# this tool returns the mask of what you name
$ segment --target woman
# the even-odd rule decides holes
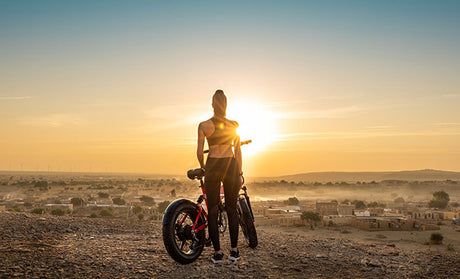
[[[208,224],[209,234],[215,251],[211,259],[215,263],[221,262],[223,258],[223,254],[220,248],[219,235],[217,221],[218,208],[221,182],[223,182],[226,208],[229,224],[229,228],[232,248],[229,257],[230,261],[237,261],[239,258],[239,252],[237,248],[239,226],[236,205],[239,191],[241,186],[242,168],[242,158],[240,146],[240,139],[236,132],[238,126],[237,122],[226,119],[226,112],[227,100],[223,90],[217,90],[213,96],[212,101],[212,106],[214,110],[214,116],[206,121],[200,123],[198,129],[198,142],[197,155],[201,168],[205,168],[205,189],[207,197],[208,207]],[[205,139],[207,140],[210,151],[205,165],[203,151]]]

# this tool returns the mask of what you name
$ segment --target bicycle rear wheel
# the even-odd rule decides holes
[[[256,248],[258,244],[257,233],[255,227],[254,220],[249,206],[245,197],[241,195],[238,199],[238,207],[237,207],[239,218],[240,225],[242,229],[243,233],[248,244],[252,248]]]

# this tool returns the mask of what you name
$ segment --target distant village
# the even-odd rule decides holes
[[[38,214],[68,215],[97,218],[114,217],[136,220],[161,220],[164,211],[172,200],[184,197],[195,201],[200,192],[195,181],[176,180],[175,178],[159,179],[99,177],[68,177],[57,179],[57,177],[35,177],[9,176],[3,175],[0,179],[0,211],[32,212]],[[450,200],[448,192],[443,191],[435,191],[432,200],[423,202],[406,201],[400,196],[391,201],[337,200],[308,199],[294,196],[284,200],[253,200],[252,204],[256,225],[293,226],[305,226],[307,230],[319,227],[342,227],[349,226],[365,230],[434,230],[439,229],[440,222],[449,222],[460,225],[460,207],[458,202]],[[257,187],[265,187],[262,182]]]
[[[290,200],[298,205],[288,205],[288,202],[263,202],[255,203],[253,210],[255,214],[257,224],[267,224],[285,226],[305,226],[313,228],[317,226],[330,227],[338,227],[349,226],[365,230],[435,230],[439,229],[440,222],[445,221],[460,225],[460,208],[457,203],[455,207],[449,207],[441,210],[437,209],[429,208],[426,203],[420,202],[392,202],[385,205],[378,205],[373,204],[372,207],[362,206],[362,201],[358,201],[358,203],[317,200],[318,201],[299,201],[293,196]]]

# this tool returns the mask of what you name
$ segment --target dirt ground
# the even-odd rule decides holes
[[[444,221],[440,227],[440,230],[420,231],[365,231],[350,227],[340,227],[329,228],[321,227],[311,230],[306,227],[291,227],[269,226],[259,227],[268,232],[280,232],[293,235],[299,235],[312,238],[317,237],[324,237],[344,239],[350,240],[367,244],[372,243],[393,244],[397,247],[407,250],[421,250],[425,249],[428,251],[446,251],[449,247],[455,251],[460,252],[460,225],[454,225],[448,221]],[[432,233],[441,233],[444,238],[442,245],[427,245],[427,241],[429,240]]]
[[[300,228],[290,229],[258,226],[259,246],[255,249],[248,248],[240,235],[240,244],[241,260],[234,264],[226,260],[221,264],[215,265],[210,262],[211,249],[207,247],[197,261],[188,265],[181,265],[172,260],[164,249],[161,234],[161,223],[151,221],[135,222],[112,218],[58,217],[25,213],[0,212],[0,278],[339,278],[460,278],[460,257],[458,252],[434,249],[421,245],[414,245],[414,249],[408,249],[397,244],[368,239],[359,241],[348,239],[349,236],[359,236],[354,232],[345,234],[335,231],[319,230],[302,232]],[[228,256],[229,238],[227,233],[222,242],[222,248]],[[370,238],[374,233],[363,232],[363,236]]]

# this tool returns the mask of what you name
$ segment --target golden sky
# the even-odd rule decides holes
[[[0,170],[145,172],[163,174],[180,174],[199,165],[195,157],[197,124],[212,116],[211,97],[215,89],[224,89],[228,98],[228,117],[239,121],[242,140],[253,138],[253,144],[243,147],[245,175],[266,176],[316,171],[368,171],[422,169],[427,168],[460,171],[460,63],[459,2],[442,2],[416,1],[417,5],[392,1],[381,3],[352,2],[346,5],[333,1],[326,4],[306,4],[302,1],[238,3],[222,4],[205,1],[198,5],[185,2],[161,4],[139,2],[135,5],[116,1],[85,1],[69,4],[43,1],[40,5],[13,1],[0,8],[0,128]]]

